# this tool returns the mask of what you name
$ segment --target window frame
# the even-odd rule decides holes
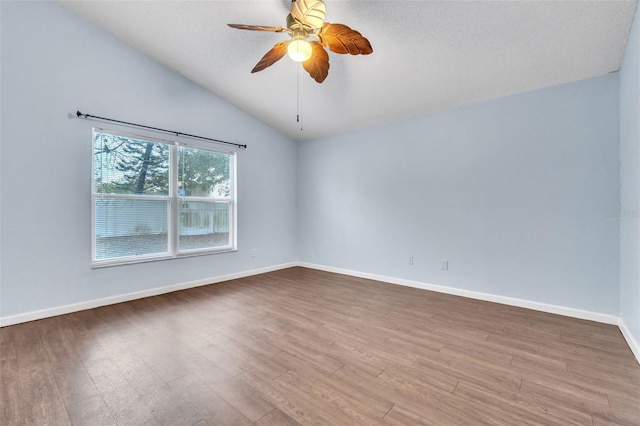
[[[225,151],[202,145],[173,140],[122,132],[104,128],[94,127],[91,134],[91,224],[91,268],[107,267],[182,258],[232,252],[237,251],[237,153],[233,151]],[[119,194],[111,193],[107,194],[96,191],[95,177],[96,167],[95,139],[96,133],[100,133],[148,142],[165,144],[169,149],[169,184],[168,195],[148,194]],[[111,199],[167,201],[167,240],[168,248],[167,252],[124,256],[105,259],[97,259],[96,213],[96,203],[98,199]],[[229,156],[229,198],[217,197],[178,195],[179,180],[178,147],[183,147],[216,153]],[[229,240],[227,245],[214,247],[208,247],[185,250],[179,250],[180,214],[180,203],[189,201],[198,202],[223,203],[228,204],[229,224]]]

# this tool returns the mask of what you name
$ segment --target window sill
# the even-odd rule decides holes
[[[238,251],[238,249],[234,247],[226,247],[213,250],[209,249],[203,250],[194,250],[186,252],[182,252],[174,255],[135,256],[123,258],[93,261],[91,267],[93,269],[99,269],[108,267],[121,266],[135,264],[186,258],[201,256],[229,253]]]

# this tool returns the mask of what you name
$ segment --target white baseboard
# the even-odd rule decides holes
[[[576,318],[614,325],[618,325],[620,320],[617,316],[572,308],[515,298],[461,289],[434,284],[415,281],[344,269],[331,267],[303,262],[299,262],[299,266],[330,272],[390,283],[405,286],[470,298],[524,308],[571,317]]]
[[[627,343],[634,355],[640,365],[640,344],[638,344],[622,319],[623,318],[619,318],[618,326],[625,339]]]
[[[118,295],[71,304],[3,317],[0,317],[0,327],[8,326],[41,319],[99,307],[163,294],[172,292],[246,277],[288,268],[298,266],[297,262],[283,264],[219,276],[161,287],[135,292]]]

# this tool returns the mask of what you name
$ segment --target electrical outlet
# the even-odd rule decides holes
[[[256,249],[252,249],[251,252],[251,257],[256,257],[257,253]]]
[[[409,265],[413,265],[413,256],[410,256],[409,259],[408,263]]]
[[[442,261],[441,268],[443,270],[448,270],[448,260],[444,260],[446,261]]]

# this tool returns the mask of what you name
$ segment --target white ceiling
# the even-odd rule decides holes
[[[330,55],[330,73],[324,83],[318,84],[302,70],[300,85],[301,124],[296,122],[298,71],[301,67],[286,57],[262,72],[251,74],[250,70],[275,43],[287,39],[286,33],[244,31],[230,28],[225,24],[235,23],[283,26],[290,6],[289,0],[231,1],[59,1],[62,5],[150,57],[181,74],[293,139],[301,141],[325,137],[356,129],[447,109],[461,105],[596,76],[619,70],[637,0],[597,1],[421,1],[325,0],[327,8],[326,22],[348,24],[370,40],[375,52],[367,56]]]

